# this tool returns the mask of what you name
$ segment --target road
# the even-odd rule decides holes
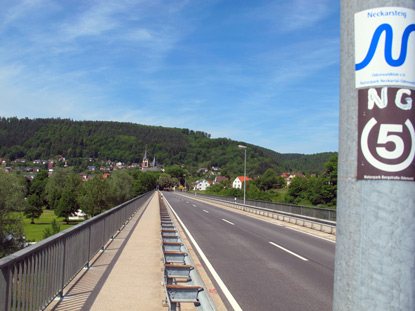
[[[264,310],[277,311],[306,310],[327,311],[332,309],[332,304],[334,269],[334,243],[317,237],[264,221],[169,192],[164,192],[165,197],[194,238],[242,310],[249,311],[260,311]]]

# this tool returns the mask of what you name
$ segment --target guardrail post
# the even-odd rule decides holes
[[[335,265],[333,311],[400,310],[415,310],[415,293],[414,289],[415,271],[415,181],[415,166],[412,152],[415,142],[413,131],[405,120],[410,123],[414,122],[415,67],[414,42],[415,0],[341,0],[340,77],[340,109],[337,226]]]

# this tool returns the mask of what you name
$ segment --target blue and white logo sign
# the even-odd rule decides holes
[[[415,88],[415,10],[399,7],[382,7],[359,12],[355,14],[355,56],[356,88],[365,88],[379,86],[394,86],[410,88]]]

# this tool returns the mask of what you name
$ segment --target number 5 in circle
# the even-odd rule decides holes
[[[398,172],[403,170],[410,166],[413,161],[415,154],[415,131],[413,125],[409,119],[406,120],[405,124],[410,133],[411,139],[411,149],[407,159],[400,163],[396,164],[386,164],[374,158],[369,148],[368,142],[369,135],[372,129],[377,123],[376,118],[371,118],[363,129],[361,137],[361,149],[364,156],[371,165],[381,170],[388,172]],[[379,130],[377,144],[385,144],[389,142],[393,143],[395,146],[394,150],[389,151],[384,147],[376,147],[376,151],[381,158],[388,159],[396,159],[403,155],[404,149],[404,141],[400,136],[391,134],[389,133],[402,133],[403,129],[403,125],[399,124],[381,124]]]

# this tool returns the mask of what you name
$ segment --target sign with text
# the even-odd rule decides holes
[[[355,31],[355,88],[361,88],[386,86],[391,86],[409,88],[415,88],[415,10],[401,7],[381,7],[367,10],[356,13],[354,17]]]
[[[358,90],[358,159],[357,180],[392,180],[415,181],[415,132],[414,128],[415,118],[414,106],[415,102],[415,90],[403,89],[389,87],[377,88],[362,89]]]

